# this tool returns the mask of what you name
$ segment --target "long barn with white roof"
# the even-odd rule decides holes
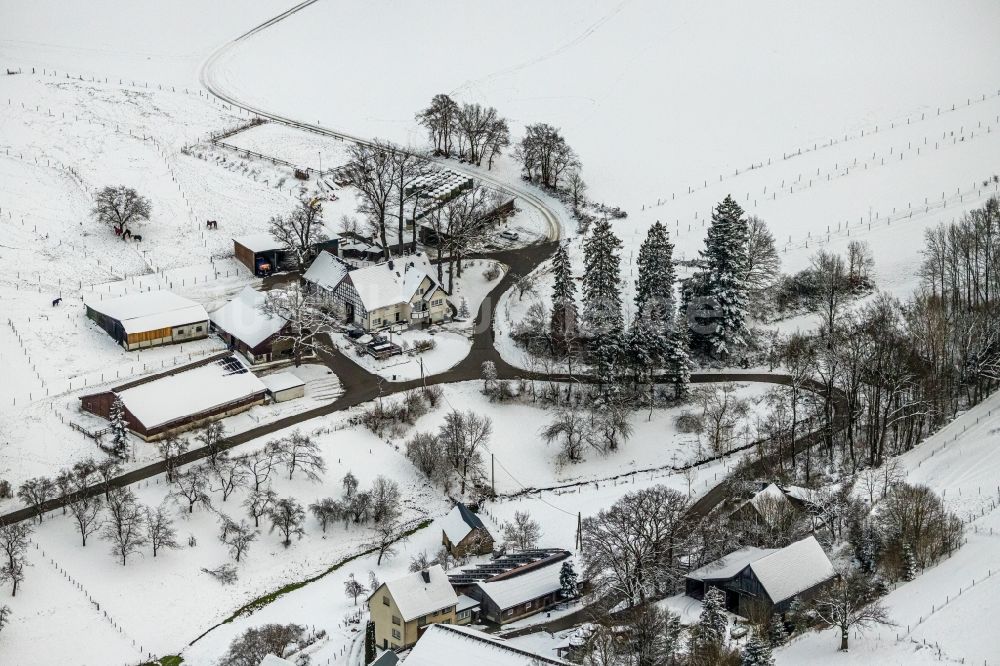
[[[85,303],[87,316],[101,327],[117,342],[129,351],[150,347],[189,341],[207,337],[209,329],[209,316],[202,305],[168,291],[148,291],[107,299],[91,299]]]

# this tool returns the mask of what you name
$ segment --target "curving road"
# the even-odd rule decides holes
[[[219,60],[234,48],[258,33],[307,8],[319,0],[306,0],[271,19],[262,23],[215,50],[202,65],[199,77],[202,84],[210,94],[230,105],[274,122],[355,143],[372,146],[372,139],[306,122],[276,113],[239,98],[232,92],[226,90],[219,80],[216,69]],[[481,169],[469,167],[456,161],[431,158],[431,160],[446,166],[450,169],[482,181],[501,191],[520,199],[539,214],[546,223],[548,241],[560,240],[562,226],[559,215],[533,189],[512,184]]]
[[[537,193],[526,187],[510,184],[490,174],[447,161],[448,167],[487,182],[521,200],[540,214],[548,226],[548,241],[523,248],[492,253],[489,257],[507,264],[510,269],[484,300],[476,316],[471,350],[463,360],[448,371],[419,380],[389,383],[362,368],[339,352],[320,353],[322,360],[341,380],[343,394],[328,404],[274,421],[227,438],[222,447],[229,449],[312,419],[348,409],[377,398],[413,389],[419,386],[460,382],[480,379],[482,363],[492,361],[501,379],[519,378],[558,381],[596,382],[596,378],[583,375],[570,376],[526,371],[506,363],[494,346],[494,315],[501,294],[513,286],[516,275],[528,275],[552,255],[561,236],[560,216]],[[216,50],[203,64],[200,80],[209,92],[227,103],[276,122],[318,133],[364,144],[371,143],[368,139],[306,123],[258,108],[226,92],[216,81],[213,70],[220,57],[242,41],[308,7],[318,0],[307,0],[252,29]],[[691,376],[692,383],[706,383],[740,381],[787,385],[792,381],[788,375],[771,373],[696,373]],[[165,473],[166,463],[158,462],[132,470],[111,480],[108,486],[122,487]],[[725,497],[725,484],[718,484],[691,507],[692,516],[703,515]],[[0,516],[0,525],[34,518],[34,509],[24,508]],[[178,464],[189,464],[209,456],[208,448],[191,449],[177,459]],[[75,499],[78,493],[68,497],[49,500],[42,506],[45,512],[59,509]],[[837,427],[843,422],[845,400],[839,393],[834,398]],[[105,484],[96,484],[78,492],[93,496],[105,492]],[[821,439],[821,433],[809,433],[800,442],[810,446]],[[815,384],[806,388],[821,395],[822,388]]]

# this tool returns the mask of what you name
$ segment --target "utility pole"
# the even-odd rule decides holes
[[[426,387],[426,378],[424,372],[424,368],[422,356],[419,357],[421,377],[422,382],[425,389]]]
[[[582,542],[582,513],[578,511],[578,516],[577,535],[576,542],[577,550],[582,552],[583,547]]]
[[[492,492],[494,496],[496,495],[495,486],[495,458],[493,453],[491,453],[491,486]]]

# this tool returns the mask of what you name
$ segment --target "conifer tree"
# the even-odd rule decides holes
[[[697,626],[697,643],[702,646],[722,645],[725,639],[728,624],[725,612],[723,593],[717,588],[711,587],[706,591],[702,601],[702,607]]]
[[[690,348],[690,335],[686,319],[682,314],[678,313],[677,320],[669,332],[665,343],[664,358],[663,362],[666,376],[670,381],[674,389],[674,398],[679,400],[685,397],[689,390],[692,366],[689,352]]]
[[[702,334],[710,351],[721,358],[728,357],[747,343],[746,316],[748,292],[744,279],[745,271],[748,232],[742,209],[729,195],[715,208],[706,238],[706,249],[700,254],[705,264],[701,281],[705,290],[700,295],[708,298],[715,315],[708,333]]]
[[[664,330],[668,329],[673,323],[675,304],[674,288],[676,279],[676,273],[673,262],[673,245],[670,241],[666,227],[657,220],[649,229],[646,238],[640,246],[638,261],[638,272],[635,297],[636,318],[646,316],[662,322]]]
[[[783,621],[778,614],[773,614],[768,627],[768,640],[772,648],[779,647],[787,642],[789,636],[787,630]]]
[[[623,331],[624,325],[621,300],[622,284],[620,273],[620,253],[623,247],[621,241],[615,236],[607,219],[602,219],[595,224],[591,235],[584,243],[583,313],[588,335],[594,338]]]
[[[120,397],[116,397],[111,406],[109,417],[112,439],[112,448],[115,454],[121,458],[127,459],[128,455],[129,439],[128,435],[129,429],[125,414],[125,407],[123,402]]]
[[[774,666],[774,661],[769,643],[759,638],[756,633],[752,634],[744,648],[742,655],[742,666]]]
[[[552,295],[552,311],[550,325],[550,334],[554,341],[561,345],[569,339],[576,337],[577,316],[576,297],[576,286],[573,280],[569,259],[565,246],[560,245],[553,258],[553,269],[554,281]]]
[[[566,561],[561,566],[559,578],[561,590],[561,594],[564,599],[570,599],[576,596],[578,592],[578,575],[570,562]]]

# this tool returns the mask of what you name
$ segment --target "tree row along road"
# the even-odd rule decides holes
[[[494,346],[494,316],[501,295],[511,288],[519,275],[528,275],[552,255],[557,245],[561,227],[558,216],[541,197],[524,187],[515,187],[492,176],[447,162],[448,167],[488,182],[523,200],[541,215],[549,228],[549,241],[514,250],[507,250],[484,255],[508,265],[510,269],[483,301],[476,315],[471,351],[461,362],[449,370],[425,379],[391,383],[365,370],[337,351],[320,352],[321,359],[340,379],[343,393],[330,403],[273,421],[226,438],[219,448],[227,450],[313,419],[340,412],[370,401],[424,386],[476,380],[480,378],[482,364],[488,360],[495,364],[499,378],[594,383],[598,378],[579,375],[548,374],[523,370],[506,362]],[[305,123],[256,108],[233,97],[213,83],[212,68],[221,56],[239,42],[313,4],[317,0],[308,0],[252,29],[214,52],[203,65],[201,79],[206,88],[219,99],[276,122],[368,145],[367,139]],[[43,505],[44,513],[60,509],[83,493],[90,496],[104,493],[106,487],[124,487],[166,472],[166,462],[160,461],[131,470],[112,479],[107,484],[97,483],[64,498],[53,498]],[[784,385],[791,384],[791,378],[783,373],[694,373],[691,378],[692,383],[757,382]],[[692,515],[704,515],[725,497],[725,484],[719,484],[708,491],[691,508]],[[0,516],[0,525],[32,519],[37,514],[33,508],[27,507]],[[177,458],[175,464],[186,465],[208,457],[211,451],[206,447],[189,450]],[[843,422],[844,401],[838,393],[834,399],[838,423]],[[821,438],[821,433],[811,433],[802,439],[810,445]],[[823,395],[818,384],[810,384],[805,389]]]

